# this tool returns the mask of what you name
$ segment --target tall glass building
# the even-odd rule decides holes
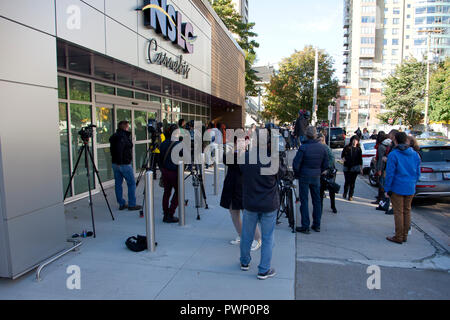
[[[427,34],[422,31],[427,30],[431,30],[441,32],[431,35],[431,50],[434,54],[434,58],[437,60],[443,60],[445,57],[450,55],[450,0],[415,0],[415,31],[413,54],[416,58],[421,59],[426,53],[428,44],[427,43]]]

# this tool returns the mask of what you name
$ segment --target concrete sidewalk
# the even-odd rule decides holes
[[[155,195],[156,237],[158,244],[156,253],[134,253],[128,250],[124,243],[128,237],[138,234],[145,235],[145,220],[140,218],[138,212],[118,211],[113,189],[107,189],[108,198],[113,208],[116,221],[112,222],[102,195],[98,193],[94,199],[94,206],[97,238],[83,239],[83,244],[78,252],[69,254],[45,268],[42,273],[43,280],[39,283],[35,281],[35,273],[32,272],[14,281],[0,278],[0,299],[230,299],[294,299],[295,265],[295,235],[291,233],[286,224],[279,225],[276,230],[276,247],[274,248],[273,265],[277,272],[277,277],[264,281],[257,280],[256,275],[260,256],[259,251],[252,253],[253,259],[250,272],[241,272],[239,266],[239,247],[230,245],[229,241],[236,236],[228,211],[219,206],[220,196],[213,196],[213,172],[207,169],[206,190],[210,209],[201,211],[201,221],[197,221],[194,205],[193,188],[190,180],[186,181],[186,199],[190,200],[186,212],[186,227],[162,224],[161,203],[162,191],[155,180]],[[87,198],[66,206],[67,228],[68,237],[85,229],[91,230],[90,213]],[[66,268],[72,264],[81,267],[81,290],[67,290],[66,285]],[[138,190],[138,204],[142,201],[142,183]],[[222,182],[224,173],[222,168],[221,177]]]
[[[394,234],[394,218],[374,209],[376,206],[370,204],[377,192],[363,180],[358,178],[353,202],[345,201],[340,193],[336,198],[337,216],[330,211],[330,198],[324,199],[324,210],[322,220],[321,234],[313,232],[309,235],[297,234],[297,272],[296,299],[450,299],[450,278],[448,272],[450,268],[450,260],[447,252],[431,237],[423,232],[423,228],[414,226],[406,244],[400,245],[388,242],[385,238]],[[381,269],[381,290],[368,290],[366,285],[369,275],[366,271],[369,265],[378,265]],[[341,169],[336,180],[343,188],[344,178]],[[413,222],[417,220],[413,212]]]

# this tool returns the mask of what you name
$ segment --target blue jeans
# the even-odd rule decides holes
[[[117,201],[121,207],[127,203],[123,198],[123,191],[122,186],[124,178],[127,182],[128,190],[128,207],[136,207],[136,194],[135,196],[136,189],[136,184],[134,175],[134,171],[132,165],[120,165],[112,164],[114,174],[115,182],[115,192]]]
[[[310,190],[313,206],[313,227],[320,227],[321,223],[322,208],[321,204],[320,189],[320,177],[308,176],[301,176],[299,180],[300,194],[301,208],[301,223],[303,228],[310,229],[309,206],[308,197],[308,193]]]
[[[276,223],[277,211],[266,213],[257,213],[244,210],[243,215],[243,222],[240,246],[241,256],[240,260],[243,265],[248,265],[251,260],[251,254],[250,256],[252,241],[253,243],[256,227],[258,222],[260,223],[262,236],[261,257],[260,265],[258,267],[260,273],[264,273],[270,270],[272,255],[272,251],[274,244],[274,231]]]

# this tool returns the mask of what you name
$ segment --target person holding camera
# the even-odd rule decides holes
[[[164,192],[162,202],[164,216],[163,221],[165,223],[178,223],[179,219],[174,216],[178,205],[178,167],[172,160],[171,154],[173,149],[181,141],[172,141],[172,134],[178,129],[178,125],[171,125],[167,133],[166,140],[161,144],[160,151],[159,165],[161,169]],[[173,189],[174,193],[171,199],[170,199]]]
[[[242,149],[244,150],[238,150],[238,139],[235,135],[234,140],[234,150],[231,150],[224,154],[224,162],[227,166],[227,173],[225,178],[220,202],[220,206],[229,210],[233,224],[238,235],[236,239],[229,242],[233,245],[238,245],[241,241],[242,228],[241,211],[245,208],[243,207],[242,182],[242,174],[238,162],[239,153],[245,152],[245,142],[243,142]],[[259,228],[256,226],[255,238],[250,249],[254,251],[258,250],[261,246],[261,234]],[[227,163],[226,158],[234,157],[233,163]],[[234,153],[231,156],[230,153]]]
[[[323,210],[323,200],[325,197],[325,191],[328,190],[331,204],[331,208],[333,213],[337,214],[337,211],[335,203],[335,191],[331,188],[329,188],[329,182],[335,182],[336,177],[336,173],[335,158],[333,153],[331,149],[326,142],[326,138],[323,134],[319,134],[318,136],[320,143],[324,145],[326,149],[328,154],[329,164],[328,169],[325,174],[321,176],[320,186],[320,190],[322,203],[322,212]]]
[[[132,154],[133,144],[131,138],[131,132],[129,132],[130,125],[128,121],[122,121],[118,123],[118,128],[115,134],[109,138],[111,149],[112,165],[115,181],[115,192],[117,201],[119,204],[119,210],[125,210],[127,207],[129,211],[141,210],[143,206],[136,205],[136,185],[132,163]],[[124,178],[126,180],[128,188],[128,206],[123,198],[123,191],[122,186]]]
[[[347,198],[348,193],[348,201],[353,201],[353,198],[356,181],[359,174],[363,175],[362,167],[363,163],[362,156],[362,151],[360,145],[360,138],[358,135],[354,135],[350,140],[349,145],[345,146],[342,152],[341,157],[344,161],[344,170],[345,181],[343,197],[344,199]]]
[[[295,177],[299,180],[301,208],[301,227],[297,227],[295,231],[307,234],[310,234],[310,223],[308,201],[308,192],[311,193],[313,208],[313,223],[311,228],[316,232],[320,232],[322,209],[320,194],[320,179],[323,172],[328,169],[329,165],[328,153],[324,145],[320,144],[317,138],[317,131],[315,127],[309,126],[306,130],[306,141],[300,147],[293,162],[293,166]]]
[[[278,209],[280,205],[279,182],[279,173],[286,169],[279,166],[276,168],[271,168],[271,163],[266,164],[262,164],[258,150],[259,145],[252,145],[252,150],[245,153],[245,164],[239,166],[242,173],[243,191],[243,208],[244,206],[242,233],[241,237],[240,250],[241,254],[240,261],[240,266],[242,271],[248,271],[251,259],[251,246],[255,236],[255,231],[258,223],[260,224],[262,236],[261,255],[257,278],[263,280],[273,277],[277,274],[271,266],[272,254],[274,243],[274,233],[276,222]],[[270,154],[271,147],[271,135],[269,130],[269,138],[262,142],[260,138],[259,144],[263,143],[267,143],[267,149]],[[256,164],[250,163],[250,153],[256,152]]]

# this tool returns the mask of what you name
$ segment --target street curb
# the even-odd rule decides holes
[[[426,236],[430,237],[432,241],[430,239],[426,239],[431,242],[434,247],[438,250],[440,254],[449,254],[450,238],[443,232],[438,228],[433,225],[424,218],[412,210],[411,213],[411,222],[416,229],[421,232]],[[358,179],[362,180],[366,185],[370,187],[369,182],[359,176],[358,175]],[[376,192],[373,193],[376,195]],[[435,246],[438,245],[438,247]]]

